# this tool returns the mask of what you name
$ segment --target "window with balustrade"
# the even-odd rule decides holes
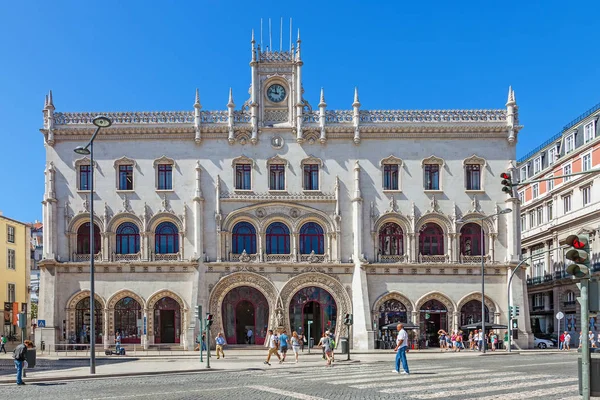
[[[419,250],[421,255],[444,255],[444,236],[442,228],[438,225],[434,223],[427,223],[420,229],[419,240]]]
[[[309,254],[314,251],[315,254],[324,254],[324,232],[322,227],[318,224],[314,222],[308,222],[301,227],[299,235],[300,245],[300,254]]]
[[[269,225],[266,231],[266,254],[290,254],[290,232],[288,227],[284,224],[280,222],[276,222]]]
[[[139,228],[134,223],[130,222],[127,222],[120,224],[116,231],[116,254],[137,254],[140,250],[140,239]]]
[[[468,223],[461,228],[460,244],[461,254],[465,256],[480,256],[485,253],[484,248],[484,242],[481,241],[481,225],[474,223]]]
[[[381,255],[404,255],[404,241],[402,228],[397,223],[389,222],[383,225],[379,231],[379,251]]]
[[[155,254],[173,254],[178,253],[179,249],[179,234],[178,229],[173,223],[169,222],[161,222],[157,227],[155,231]]]
[[[248,222],[240,222],[235,225],[232,231],[232,254],[242,254],[244,250],[248,254],[254,254],[257,252],[256,245],[256,230],[254,226]]]
[[[89,222],[83,224],[78,228],[77,233],[77,254],[90,254],[90,226]],[[98,226],[94,223],[93,233],[94,249],[93,254],[99,254],[101,247],[101,239],[100,230]]]

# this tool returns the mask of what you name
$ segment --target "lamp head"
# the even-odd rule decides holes
[[[501,214],[506,214],[512,212],[512,209],[511,208],[507,208],[502,210],[498,213]]]
[[[90,154],[90,150],[86,147],[81,146],[77,146],[74,150],[75,153],[83,155],[88,155]]]
[[[93,119],[93,124],[97,126],[97,127],[104,128],[108,127],[112,125],[112,122],[108,117],[104,116],[98,116]]]

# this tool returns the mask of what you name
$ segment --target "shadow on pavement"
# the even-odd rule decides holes
[[[38,371],[54,371],[74,368],[89,367],[89,359],[60,359],[56,360],[38,359],[37,358],[36,367],[27,369],[28,372],[32,373]],[[104,358],[96,359],[96,366],[105,365],[110,365],[123,364],[139,360],[139,358]],[[0,359],[0,376],[14,375],[16,371],[13,359]]]

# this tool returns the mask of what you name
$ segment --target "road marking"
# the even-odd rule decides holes
[[[574,365],[576,364],[576,360],[574,359],[573,361],[555,362],[539,363],[535,364],[524,364],[506,365],[505,368],[511,368],[511,369],[524,367],[539,366],[548,366],[549,363],[553,364],[551,365],[564,364],[570,364]],[[504,368],[501,365],[497,367],[500,368]]]
[[[326,399],[319,397],[312,396],[300,393],[288,391],[270,387],[258,385],[246,386],[253,389],[272,393],[280,395],[294,398],[302,400],[326,400]]]
[[[464,382],[440,382],[426,386],[421,385],[427,380],[423,380],[415,383],[419,386],[412,386],[382,390],[379,392],[386,393],[405,393],[428,390],[444,390],[444,397],[449,396],[449,391],[447,389],[464,387],[469,385]],[[510,378],[511,382],[517,381],[539,379],[547,378],[547,375],[533,375],[525,376],[520,372],[499,374],[495,373],[493,378],[481,379],[476,379],[476,383],[479,385],[498,384],[506,383],[506,378]],[[435,393],[438,398],[440,393]],[[488,386],[487,390],[491,390]]]
[[[345,384],[355,384],[374,382],[379,382],[399,379],[397,374],[393,373],[391,368],[384,371],[366,371],[359,376],[349,377],[343,374],[343,378],[351,378],[349,379],[343,380],[333,379],[328,383],[336,385]],[[418,370],[413,371],[414,377],[420,378],[433,377],[430,375],[444,376],[465,375],[465,370],[469,370],[466,368],[461,368],[461,371],[453,370],[453,372],[445,372],[441,370],[428,371]],[[310,381],[317,381],[325,379],[332,379],[329,377],[327,378],[319,378],[307,379]],[[376,377],[378,373],[384,373],[388,376],[378,378]],[[428,374],[426,375],[420,375],[419,373]],[[358,379],[363,377],[365,379]]]
[[[102,400],[125,399],[133,399],[137,397],[156,396],[162,395],[181,394],[209,391],[226,390],[243,389],[243,387],[235,386],[237,387],[217,388],[207,388],[199,389],[181,390],[166,392],[147,393],[131,394],[123,396],[96,397],[92,397],[85,400]]]
[[[406,382],[403,381],[414,382],[415,384],[432,383],[441,381],[445,382],[449,381],[448,377],[455,376],[465,376],[465,372],[451,372],[449,373],[445,373],[435,374],[434,376],[426,375],[421,376],[412,374],[407,377],[403,375],[398,376],[394,374],[393,382],[381,382],[364,384],[354,385],[350,385],[350,387],[358,389],[379,389],[389,387],[395,387]],[[483,374],[483,373],[494,372],[487,370],[479,370],[478,373]]]
[[[533,390],[526,391],[518,393],[510,393],[509,395],[505,394],[480,397],[472,400],[504,400],[508,398],[513,399],[531,399],[537,397],[545,398],[550,395],[553,395],[571,392],[572,393],[578,393],[578,385],[572,385],[570,386],[562,386],[554,388]],[[572,396],[574,397],[563,398],[563,400],[572,400],[581,399],[581,396]]]

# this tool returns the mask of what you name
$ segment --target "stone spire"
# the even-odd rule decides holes
[[[256,60],[256,42],[254,39],[254,29],[252,29],[252,39],[250,42],[252,45],[252,62],[255,62]]]
[[[360,136],[359,121],[360,117],[359,115],[360,111],[359,111],[361,104],[359,100],[358,92],[358,88],[355,87],[354,96],[354,101],[352,105],[353,109],[353,118],[354,134],[354,138],[353,140],[355,144],[359,144],[361,139]]]
[[[194,110],[194,117],[195,139],[195,143],[199,144],[201,141],[201,111],[200,111],[202,107],[200,103],[199,89],[196,89],[195,97]]]
[[[234,109],[235,105],[233,100],[232,89],[233,88],[230,88],[229,93],[229,98],[227,106],[228,108],[228,140],[231,145],[235,142],[234,123]]]
[[[53,111],[55,108],[53,102],[52,94],[52,90],[50,90],[49,93],[48,97],[48,101],[47,108],[51,108]]]
[[[298,29],[297,43],[296,50],[296,61],[300,61],[301,59],[301,48],[300,43],[301,45],[300,33],[300,29]]]
[[[509,130],[508,134],[508,138],[509,143],[514,143],[516,139],[516,134],[518,130],[518,107],[516,103],[516,99],[514,91],[511,86],[509,86],[507,104],[506,102],[507,111],[507,115],[506,119]]]
[[[229,108],[234,108],[235,106],[232,93],[232,89],[230,86],[229,94],[229,98],[227,106]]]
[[[512,86],[509,86],[507,104],[506,102],[506,106],[513,105],[513,106],[516,105],[516,102],[514,90],[513,91]]]
[[[324,92],[324,88],[321,88],[320,95],[320,103],[318,105],[319,108],[324,107],[328,106],[327,105],[325,101]]]

